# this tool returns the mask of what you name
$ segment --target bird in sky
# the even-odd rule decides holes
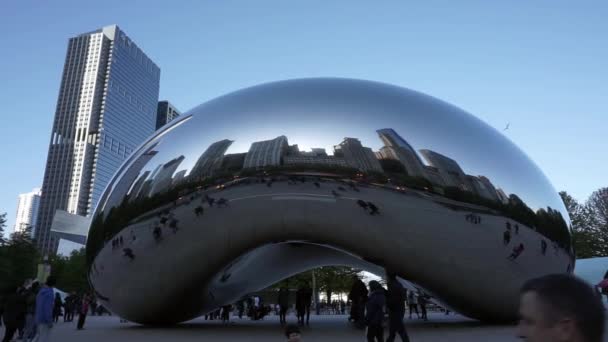
[[[510,123],[507,123],[506,127],[502,130],[505,131],[509,129],[510,125]]]

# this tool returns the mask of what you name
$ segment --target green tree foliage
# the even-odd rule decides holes
[[[569,214],[571,222],[571,229],[574,245],[578,258],[585,258],[603,256],[608,256],[608,188],[602,188],[593,193],[584,205],[579,203],[565,191],[559,193]]]
[[[55,256],[50,259],[51,269],[52,274],[57,278],[57,287],[66,292],[73,292],[80,293],[87,292],[90,290],[87,276],[86,253],[84,248],[72,251],[69,257],[59,255]]]
[[[12,233],[10,239],[0,246],[0,291],[4,292],[18,286],[23,284],[25,280],[36,277],[37,268],[37,264],[39,260],[39,256],[36,248],[31,238],[31,227],[27,227],[25,230]],[[0,221],[0,227],[5,228],[5,213]]]
[[[283,280],[271,287],[278,289],[282,287],[286,287],[290,289],[297,289],[306,286],[312,287],[312,273],[315,272],[316,284],[317,287],[320,292],[324,292],[328,299],[332,294],[349,292],[352,286],[354,276],[360,277],[361,270],[343,266],[325,266],[309,271],[303,272]]]

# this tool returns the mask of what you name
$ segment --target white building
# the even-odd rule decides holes
[[[38,214],[40,199],[41,192],[39,188],[34,188],[31,192],[27,193],[20,194],[18,197],[18,204],[17,208],[16,221],[14,227],[14,232],[18,232],[23,231],[29,226],[35,229]],[[32,234],[35,232],[32,230]]]
[[[253,142],[244,160],[244,168],[262,168],[268,166],[276,166],[280,165],[282,156],[286,154],[289,146],[288,145],[287,137],[281,136],[271,140]]]

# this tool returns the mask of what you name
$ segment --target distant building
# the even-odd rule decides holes
[[[18,197],[18,204],[17,208],[16,221],[14,227],[14,232],[24,232],[29,225],[32,229],[32,237],[35,232],[35,230],[40,202],[41,192],[39,188],[34,188],[31,192],[27,193],[20,194]]]
[[[277,166],[281,164],[281,159],[287,152],[289,147],[287,137],[283,136],[270,140],[255,142],[252,144],[244,160],[244,168],[261,168],[269,166]]]
[[[450,187],[456,187],[466,191],[473,191],[472,185],[461,168],[456,161],[446,156],[431,150],[423,149],[420,152],[430,165],[437,168],[445,184],[443,185]]]
[[[508,204],[509,202],[509,196],[507,196],[505,192],[500,188],[497,188],[496,191],[498,197],[501,203],[502,202],[504,204]]]
[[[477,177],[481,182],[482,183],[489,194],[489,198],[495,201],[500,201],[500,199],[497,193],[496,189],[492,183],[487,177],[481,175]]]
[[[283,157],[285,165],[322,165],[344,167],[348,167],[347,161],[343,158],[339,158],[332,156],[317,156],[302,155],[298,156],[287,156]]]
[[[441,187],[445,186],[445,183],[439,171],[436,167],[430,166],[425,166],[424,168],[426,176],[425,178],[427,178],[433,185]]]
[[[491,200],[495,200],[497,198],[492,196],[492,194],[481,181],[478,177],[473,176],[469,175],[465,175],[468,182],[472,188],[472,192],[481,197]]]
[[[306,152],[301,152],[300,155],[308,157],[328,157],[328,156],[325,149],[323,148],[311,148],[311,150],[310,152],[304,151]]]
[[[404,139],[392,129],[381,129],[376,131],[383,142],[385,146],[380,149],[379,154],[382,159],[391,159],[399,161],[404,167],[409,176],[418,177],[425,177],[426,175],[424,168],[424,165],[414,150],[405,139]]]
[[[166,101],[159,101],[157,105],[156,122],[156,131],[163,126],[176,118],[181,114],[170,102],[165,100]]]
[[[233,142],[232,140],[225,139],[213,143],[204,151],[195,164],[190,173],[190,178],[198,179],[210,176],[214,173],[213,172],[221,167],[224,155]]]
[[[176,172],[172,179],[172,186],[178,185],[180,183],[184,181],[187,170],[183,170]]]
[[[186,158],[182,155],[168,162],[161,167],[157,174],[153,179],[150,191],[149,196],[152,196],[158,193],[164,192],[170,188],[173,182],[173,176],[175,172],[179,166],[183,161]]]
[[[354,138],[350,138],[346,137],[339,145],[334,146],[334,156],[340,158],[344,158],[348,166],[352,167],[364,172],[368,172],[372,171],[379,172],[384,172],[375,154],[370,148],[364,147],[358,139]]]
[[[235,171],[241,170],[243,167],[245,158],[247,153],[237,153],[233,154],[227,154],[223,156],[221,167],[222,170]]]

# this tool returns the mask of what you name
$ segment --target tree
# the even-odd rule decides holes
[[[602,188],[592,193],[585,205],[588,211],[591,234],[594,244],[594,256],[608,256],[608,188]]]
[[[0,247],[4,246],[7,242],[7,241],[4,235],[4,230],[6,227],[6,213],[2,213],[4,214],[0,214]]]
[[[569,214],[571,222],[571,230],[574,247],[578,258],[587,258],[608,255],[608,228],[606,222],[608,217],[606,209],[608,206],[608,188],[603,188],[593,193],[585,204],[581,204],[577,201],[565,191],[559,193]]]
[[[37,271],[36,267],[39,260],[39,254],[31,238],[31,227],[28,227],[21,231],[17,231],[12,234],[10,238],[0,249],[0,290],[5,291],[17,286],[22,285],[25,280],[34,278]]]
[[[327,266],[318,268],[315,273],[319,289],[324,292],[325,292],[328,303],[331,302],[331,295],[334,293],[340,293],[349,292],[353,283],[353,276],[358,275],[361,271],[350,267],[340,266]]]
[[[84,247],[83,249],[73,251],[68,257],[59,255],[55,256],[50,259],[51,269],[52,274],[57,278],[57,288],[67,292],[72,292],[81,293],[90,291],[87,275],[86,254]]]

